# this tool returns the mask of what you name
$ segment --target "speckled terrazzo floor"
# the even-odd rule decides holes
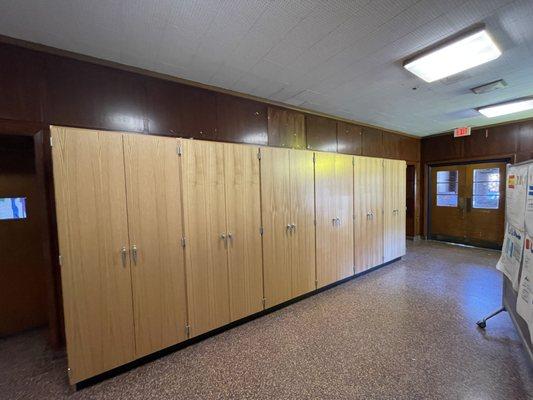
[[[432,242],[410,243],[407,256],[400,261],[322,293],[88,388],[76,392],[68,386],[65,373],[66,361],[63,353],[47,350],[42,330],[0,340],[0,399],[52,399],[61,398],[84,399],[297,399],[533,399],[533,371],[508,315],[504,313],[489,322],[486,332],[476,329],[475,321],[500,305],[501,277],[495,268],[498,252],[458,247]]]

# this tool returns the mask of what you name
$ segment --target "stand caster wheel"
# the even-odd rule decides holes
[[[484,321],[478,321],[477,324],[481,329],[485,329],[486,327],[486,322]]]

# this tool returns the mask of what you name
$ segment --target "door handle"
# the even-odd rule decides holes
[[[138,249],[136,245],[134,244],[133,243],[131,250],[131,255],[135,265],[137,265],[137,261]]]
[[[124,245],[121,249],[121,255],[122,263],[123,267],[126,267],[126,265],[127,249]]]
[[[296,225],[295,224],[291,224],[291,232],[294,232],[296,229]]]
[[[231,240],[229,241],[233,240],[233,234],[230,232],[228,232],[227,236],[228,240]]]
[[[336,218],[333,218],[332,221],[332,225],[335,226],[336,224]]]
[[[338,216],[336,219],[338,227],[339,225],[340,227],[341,220]]]
[[[289,223],[286,227],[286,233],[290,233],[291,231],[292,225],[290,224]]]

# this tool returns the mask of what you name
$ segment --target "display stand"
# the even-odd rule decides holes
[[[518,294],[513,288],[511,281],[503,274],[502,297],[502,306],[500,308],[476,323],[479,328],[485,329],[487,325],[487,321],[497,315],[504,311],[507,311],[529,355],[531,361],[533,362],[533,345],[527,324],[516,311],[516,306]],[[515,166],[526,165],[533,164],[533,159],[525,162],[514,164],[512,165]],[[506,213],[505,222],[507,226],[507,211]],[[507,164],[508,169],[512,164]],[[506,174],[506,180],[507,178],[507,172]]]

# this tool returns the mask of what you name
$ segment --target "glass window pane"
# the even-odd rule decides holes
[[[500,177],[499,168],[489,168],[487,169],[474,169],[474,182],[485,181],[494,182],[498,182],[500,181]]]
[[[457,169],[452,171],[437,171],[437,183],[443,182],[447,182],[452,181],[457,182],[458,180],[458,173]]]
[[[499,205],[500,175],[499,168],[488,168],[484,169],[474,169],[473,184],[473,195],[472,204],[473,208],[498,209]]]
[[[443,195],[437,195],[437,206],[453,207],[457,207],[458,197],[457,195],[450,195],[447,194]]]
[[[499,182],[475,182],[474,185],[473,190],[473,194],[474,196],[481,195],[499,195],[499,186],[500,186]]]
[[[450,181],[452,182],[438,183],[437,184],[437,194],[457,194],[457,182]]]
[[[499,195],[482,195],[480,196],[473,196],[473,208],[496,209],[498,209],[499,205]]]

